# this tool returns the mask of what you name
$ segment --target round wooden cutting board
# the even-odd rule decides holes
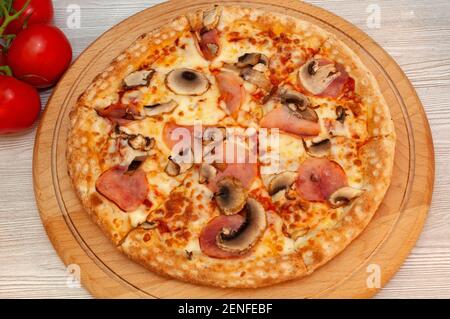
[[[202,298],[325,298],[370,297],[393,276],[407,256],[419,236],[430,204],[434,178],[434,159],[433,144],[427,119],[422,106],[411,84],[394,60],[370,38],[350,23],[322,9],[297,1],[252,0],[242,1],[177,0],[152,7],[124,21],[104,34],[80,56],[57,86],[48,104],[37,133],[34,154],[34,182],[36,198],[42,219],[50,239],[59,255],[66,264],[75,264],[80,267],[82,284],[96,297]],[[335,34],[355,51],[376,77],[392,113],[398,138],[392,184],[382,204],[371,222],[363,233],[337,257],[311,275],[302,279],[259,289],[224,289],[194,285],[158,276],[129,260],[117,250],[84,211],[76,196],[67,173],[65,151],[70,109],[74,106],[78,97],[87,87],[97,74],[101,73],[116,56],[127,47],[140,35],[163,25],[177,16],[202,7],[208,7],[214,3],[240,4],[245,6],[262,8],[270,12],[279,12],[310,21]]]

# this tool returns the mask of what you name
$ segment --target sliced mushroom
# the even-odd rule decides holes
[[[318,59],[311,59],[300,68],[298,75],[299,80],[304,88],[311,93],[316,95],[321,93],[337,78],[342,74],[338,71],[333,63],[326,64],[321,66]]]
[[[269,59],[264,54],[258,53],[245,53],[245,54],[239,57],[237,62],[236,65],[238,68],[242,68],[249,67],[247,66],[253,67],[259,64],[262,64],[267,66],[269,62]]]
[[[345,108],[339,105],[336,109],[336,120],[343,124],[347,115]]]
[[[126,172],[124,173],[128,174],[132,174],[140,167],[147,157],[145,156],[138,156],[134,158],[134,159],[129,165]]]
[[[314,122],[318,122],[319,118],[315,110],[311,106],[308,98],[299,92],[288,88],[282,88],[279,93],[282,104],[285,106],[291,111],[293,115],[297,117],[305,120]]]
[[[226,127],[209,127],[207,128],[206,128],[203,134],[202,143],[203,145],[207,145],[213,142],[220,143],[218,142],[223,142],[227,137]]]
[[[256,244],[263,234],[267,226],[266,214],[263,206],[256,200],[252,198],[248,198],[245,204],[245,216],[246,220],[242,227],[238,231],[232,232],[228,229],[224,229],[217,235],[216,242],[217,246],[223,250],[234,253],[243,254],[250,250]]]
[[[333,193],[330,196],[328,200],[330,204],[334,207],[339,207],[348,205],[351,201],[360,196],[364,193],[364,190],[358,189],[351,187],[346,186],[348,187],[343,187],[337,190]]]
[[[148,151],[152,149],[155,145],[155,139],[150,137],[144,136],[140,134],[136,134],[138,135],[129,135],[128,139],[128,143],[133,149],[143,151]]]
[[[217,191],[214,195],[218,206],[222,213],[226,215],[231,215],[235,214],[239,212],[244,208],[246,200],[246,192],[241,182],[237,179],[233,177],[225,177],[217,183]]]
[[[186,172],[194,166],[192,150],[190,148],[182,151],[181,153],[186,153],[184,154],[178,154],[181,156],[177,156],[175,157],[169,156],[169,160],[165,168],[165,172],[170,176],[177,176]],[[188,160],[185,156],[189,156]]]
[[[202,20],[204,30],[202,31],[208,31],[212,29],[216,28],[219,22],[221,14],[221,7],[217,6],[215,6],[215,7],[209,10],[205,10],[203,13],[203,22]]]
[[[288,171],[277,174],[271,180],[269,184],[268,191],[269,195],[272,196],[283,190],[288,190],[292,186],[296,179],[297,175],[295,172],[291,172]]]
[[[310,106],[310,103],[307,97],[299,92],[296,91],[288,88],[282,88],[280,91],[280,96],[282,104],[286,105],[287,106],[293,111],[302,111],[306,110],[306,108]]]
[[[297,110],[296,112],[293,112],[294,116],[299,117],[297,118],[303,119],[307,121],[316,122],[316,124],[319,120],[319,118],[315,110],[309,107],[302,111]]]
[[[165,103],[161,103],[145,106],[144,107],[144,111],[145,115],[150,117],[158,115],[172,112],[178,105],[178,103],[172,99],[172,100],[169,101]]]
[[[213,166],[209,164],[205,163],[202,163],[199,169],[199,183],[202,184],[207,183],[211,180],[216,177],[217,171],[217,169]]]
[[[309,145],[308,144],[304,139],[304,145],[308,154],[311,156],[316,157],[323,157],[327,156],[330,152],[331,148],[331,143],[330,139],[323,139],[319,140],[314,141],[313,139]]]
[[[165,173],[170,176],[174,177],[179,175],[181,170],[180,165],[173,161],[171,157],[169,157],[169,160],[165,168]]]
[[[195,70],[186,68],[182,68],[173,70],[166,76],[165,83],[168,88],[173,92],[179,95],[183,95],[198,96],[203,94],[210,88],[210,83],[206,76],[199,72]]]
[[[155,72],[154,70],[139,70],[141,71],[136,71],[128,75],[124,80],[123,84],[126,90],[142,86],[148,86]]]
[[[240,76],[246,81],[251,83],[267,92],[270,92],[272,88],[272,83],[264,73],[256,70],[250,67],[245,67],[247,68],[242,69],[240,73]]]

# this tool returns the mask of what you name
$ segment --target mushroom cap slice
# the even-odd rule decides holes
[[[246,81],[262,89],[267,92],[270,92],[272,88],[272,84],[268,77],[262,72],[256,70],[250,67],[245,67],[247,68],[242,69],[240,73],[240,76]]]
[[[307,144],[304,139],[304,145],[307,152],[310,156],[317,157],[324,157],[328,155],[329,155],[331,148],[331,143],[330,139],[321,139],[323,140],[316,141],[312,140],[310,145],[307,145]]]
[[[307,97],[299,92],[296,91],[288,88],[282,88],[280,92],[281,103],[287,106],[292,110],[295,111],[302,111],[306,110],[306,108],[310,106],[310,103]]]
[[[155,71],[151,69],[149,70],[142,70],[133,72],[128,75],[124,80],[123,85],[127,90],[130,89],[142,86],[148,86],[155,72]]]
[[[173,177],[177,176],[180,174],[181,166],[174,161],[173,161],[171,157],[169,157],[169,160],[165,168],[165,173],[170,176]]]
[[[175,156],[176,157],[169,156],[168,160],[169,160],[165,168],[165,172],[170,176],[177,176],[181,174],[183,174],[189,170],[194,166],[192,149],[188,148],[182,150],[179,155]]]
[[[241,182],[237,179],[233,177],[225,177],[217,183],[217,187],[218,191],[214,195],[217,204],[222,213],[226,215],[231,215],[239,213],[244,207],[246,202],[246,192]]]
[[[129,146],[135,150],[144,151],[148,151],[152,149],[155,145],[155,139],[150,137],[144,136],[140,134],[136,134],[138,135],[132,135],[128,136],[128,142]]]
[[[215,7],[209,10],[205,10],[203,13],[203,17],[202,21],[204,29],[208,31],[215,28],[218,24],[220,19],[222,10],[220,6],[215,6]]]
[[[298,78],[301,84],[306,90],[315,95],[322,94],[333,81],[342,74],[338,71],[333,63],[326,64],[321,66],[318,59],[312,59],[305,63],[300,69],[298,73]]]
[[[172,99],[172,100],[169,101],[165,103],[160,103],[152,105],[144,106],[144,112],[146,116],[150,117],[172,112],[178,105],[178,103]]]
[[[334,207],[339,207],[348,205],[351,201],[360,196],[364,193],[364,190],[358,189],[351,187],[347,186],[338,189],[333,193],[330,195],[328,200],[330,204]]]
[[[166,75],[165,83],[169,90],[179,95],[198,96],[203,94],[210,88],[210,83],[206,76],[200,72],[192,69],[182,68],[173,70]]]
[[[265,210],[261,203],[252,198],[248,198],[244,206],[246,220],[242,227],[237,231],[231,232],[224,228],[218,235],[216,239],[217,246],[223,250],[238,254],[244,254],[256,244],[263,234],[267,226],[267,222]]]
[[[292,186],[295,181],[297,177],[297,173],[293,172],[286,171],[275,175],[270,181],[269,185],[268,190],[269,195],[272,196],[283,190],[287,190],[288,189]]]
[[[347,116],[346,109],[339,105],[339,107],[338,105],[335,112],[336,114],[336,120],[342,124],[344,124],[345,120],[345,119]]]
[[[206,183],[215,178],[217,173],[217,169],[213,166],[209,164],[205,163],[203,163],[200,165],[199,172],[199,183],[202,184]]]
[[[252,67],[258,64],[268,65],[269,61],[269,59],[264,54],[260,53],[245,53],[245,54],[241,56],[238,58],[238,62],[236,63],[236,67],[241,68],[250,67],[248,66]]]

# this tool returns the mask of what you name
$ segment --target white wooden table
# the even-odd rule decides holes
[[[416,246],[398,273],[377,296],[381,298],[421,297],[434,298],[450,298],[450,58],[450,0],[403,0],[399,1],[381,0],[375,1],[345,0],[315,0],[309,2],[331,11],[353,23],[371,36],[392,55],[413,83],[423,103],[431,125],[436,155],[436,181],[432,206],[423,232]],[[70,298],[91,297],[83,287],[68,287],[65,267],[54,250],[43,228],[35,202],[32,183],[32,154],[35,132],[34,128],[25,133],[11,136],[0,136],[0,298],[57,298]],[[118,22],[160,1],[128,0],[55,0],[55,22],[69,37],[76,57],[102,33]],[[66,20],[77,7],[81,9],[81,27],[77,28]],[[52,91],[42,92],[43,106]],[[380,14],[379,26],[371,17],[375,17],[378,9]]]

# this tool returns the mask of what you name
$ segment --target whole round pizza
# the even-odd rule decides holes
[[[187,14],[141,37],[111,63],[103,73],[97,76],[72,110],[67,155],[69,173],[84,208],[121,251],[153,272],[189,282],[224,287],[261,287],[308,275],[340,253],[364,230],[379,206],[390,184],[396,140],[391,115],[374,77],[355,53],[334,35],[309,22],[275,13],[235,6],[216,7]]]

